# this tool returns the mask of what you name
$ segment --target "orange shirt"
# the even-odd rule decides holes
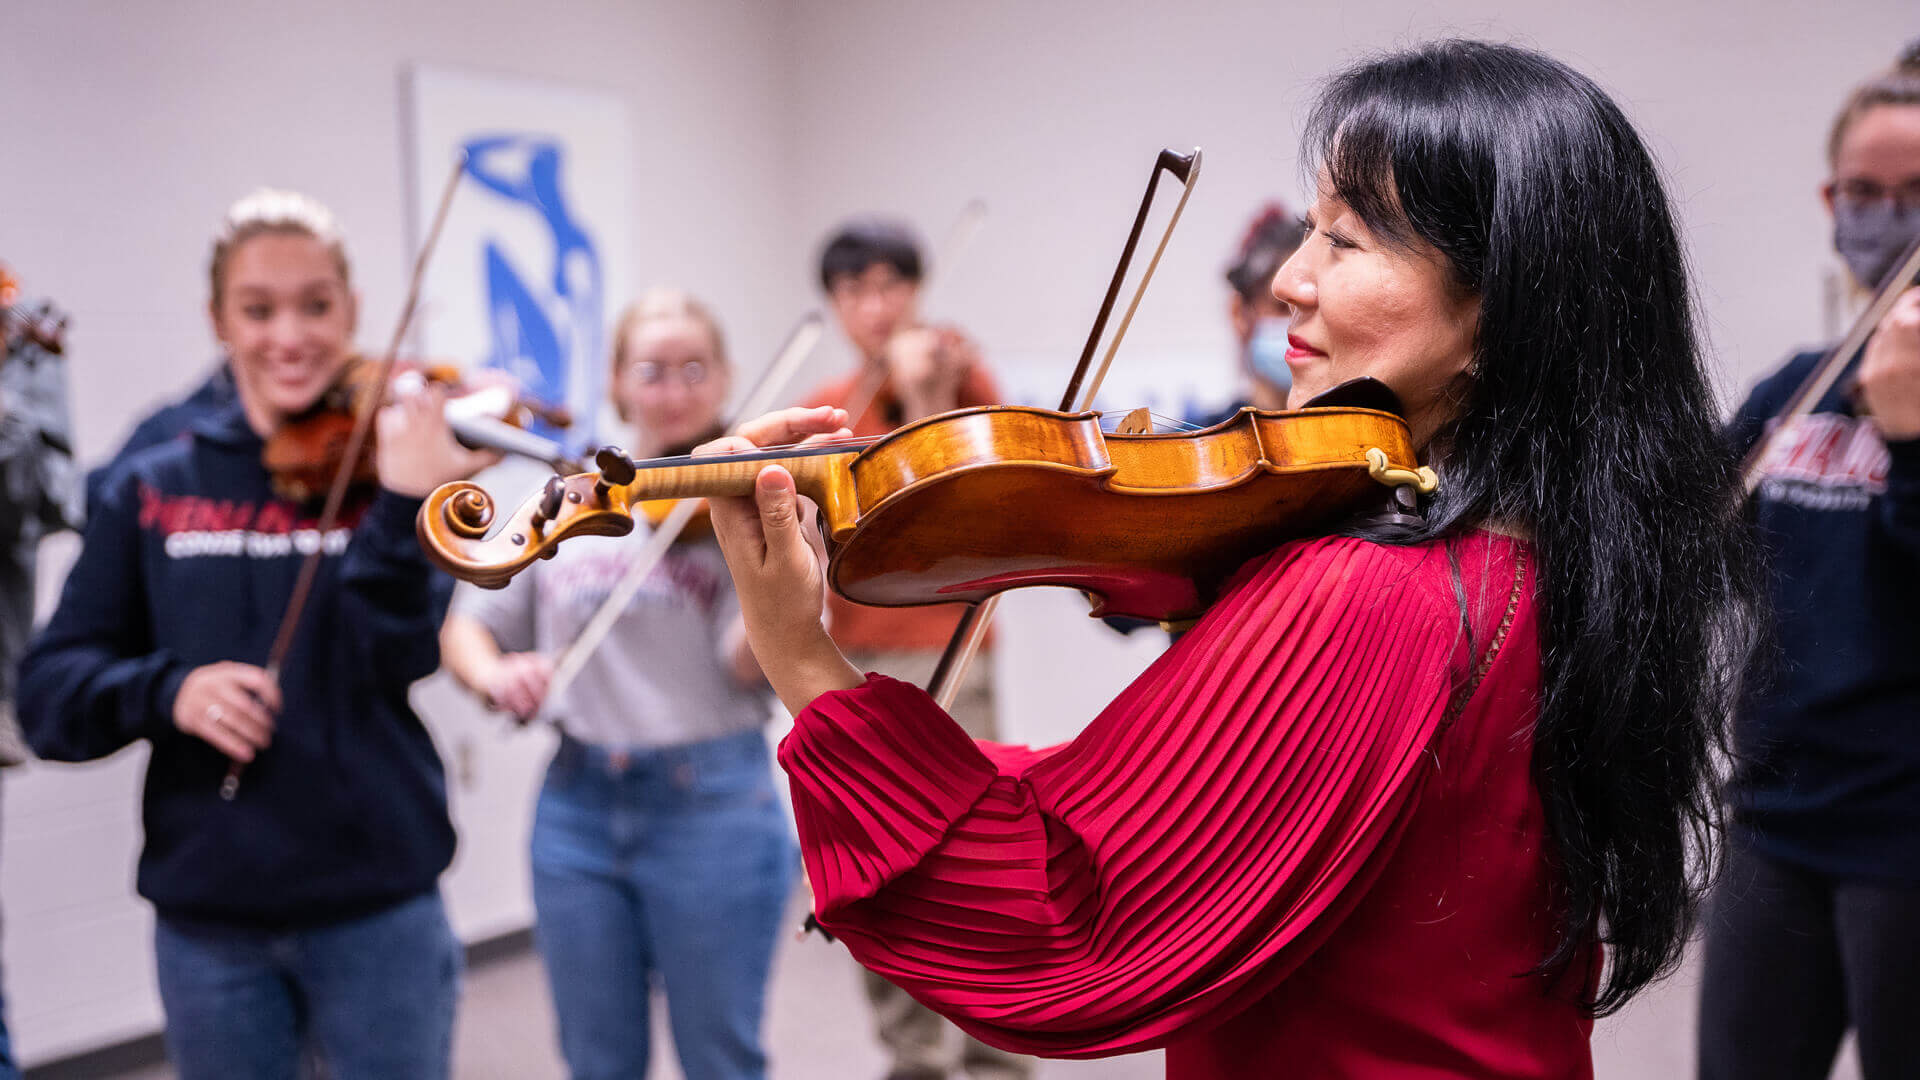
[[[905,608],[885,608],[854,604],[830,590],[827,596],[831,635],[844,652],[943,651],[965,609],[964,603]],[[899,404],[890,386],[882,386],[854,428],[855,436],[881,436],[900,424]],[[865,391],[861,380],[867,369],[863,367],[818,387],[800,403],[805,407],[830,406],[852,409],[860,405],[851,399]],[[976,365],[968,369],[958,389],[957,408],[1000,403],[999,389],[984,369]]]

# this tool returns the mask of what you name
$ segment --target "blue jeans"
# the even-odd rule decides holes
[[[645,1077],[650,1055],[649,991],[656,974],[664,987],[673,1039],[687,1080],[760,1080],[766,1073],[760,1030],[771,959],[797,860],[785,818],[772,786],[770,757],[762,734],[753,731],[691,745],[619,753],[564,737],[539,798],[531,842],[537,942],[551,981],[563,1054],[575,1080]]]
[[[309,1043],[319,1052],[331,1080],[432,1080],[449,1076],[453,1020],[462,958],[438,893],[429,893],[367,916],[314,929],[284,932],[260,931],[157,919],[155,932],[158,979],[167,1022],[166,1043],[181,1080],[246,1077],[250,1080],[295,1080]]]
[[[19,1080],[21,1073],[12,1052],[10,1037],[4,1023],[4,1005],[0,1003],[0,1080]]]

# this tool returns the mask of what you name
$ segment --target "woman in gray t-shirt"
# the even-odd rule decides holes
[[[627,538],[576,538],[496,592],[462,585],[442,634],[443,662],[463,683],[524,722],[539,718],[555,722],[562,737],[537,805],[531,845],[538,946],[551,979],[563,1054],[575,1076],[645,1076],[649,1054],[649,988],[656,972],[666,988],[674,1040],[686,1075],[758,1080],[766,1074],[760,1032],[765,990],[778,925],[797,863],[787,823],[772,788],[770,758],[761,729],[769,710],[757,664],[746,646],[731,578],[711,537],[676,542],[572,682],[549,698],[554,657],[577,636],[622,578],[649,531],[642,522]],[[622,418],[637,426],[636,457],[681,453],[716,434],[730,379],[721,331],[707,309],[681,292],[649,292],[624,314],[615,336],[611,397]]]

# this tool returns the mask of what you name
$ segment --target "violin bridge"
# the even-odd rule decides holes
[[[1142,407],[1131,410],[1117,425],[1114,433],[1127,435],[1140,434],[1151,434],[1153,430],[1153,421],[1149,409]]]

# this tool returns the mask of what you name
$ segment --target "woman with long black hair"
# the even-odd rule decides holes
[[[1041,751],[972,742],[920,690],[850,668],[819,625],[822,578],[785,472],[763,470],[754,499],[713,506],[756,656],[798,721],[783,747],[819,918],[865,963],[996,1045],[1050,1056],[1095,1056],[1166,1045],[1169,1076],[1590,1076],[1590,1024],[1674,966],[1702,889],[1700,852],[1716,818],[1709,772],[1756,598],[1728,460],[1699,353],[1681,247],[1654,161],[1617,106],[1593,82],[1544,55],[1506,46],[1454,40],[1368,61],[1333,78],[1314,112],[1307,146],[1319,179],[1306,239],[1271,284],[1291,311],[1292,405],[1362,374],[1398,391],[1416,442],[1442,477],[1423,526],[1292,542],[1246,564],[1205,618],[1069,744]],[[748,435],[757,444],[832,427],[843,417],[818,410],[767,416]]]

